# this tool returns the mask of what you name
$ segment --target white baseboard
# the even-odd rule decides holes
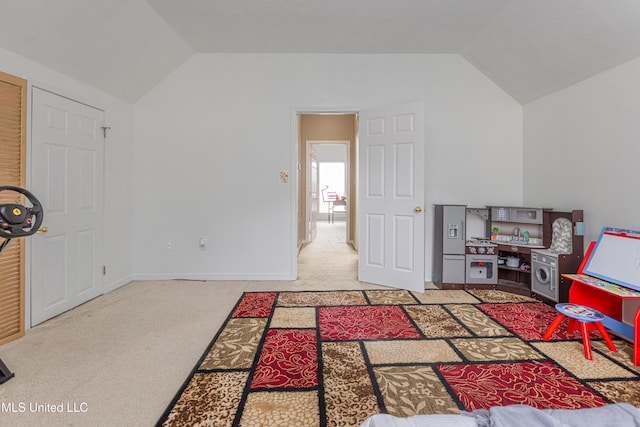
[[[114,282],[110,283],[106,286],[105,293],[111,292],[112,291],[133,281],[134,280],[133,276],[128,276],[126,277],[118,280]]]
[[[231,273],[217,274],[208,274],[178,273],[173,274],[165,273],[161,274],[153,273],[139,273],[133,275],[133,280],[139,281],[174,280],[187,280],[210,281],[287,281],[296,280],[289,275],[283,274],[271,274],[267,273],[261,274],[256,273],[252,274],[241,273],[235,274]]]

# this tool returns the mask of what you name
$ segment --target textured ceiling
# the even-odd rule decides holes
[[[284,53],[459,53],[517,100],[523,104],[640,56],[640,1],[635,0],[221,0],[0,0],[0,46],[128,100],[135,101],[158,83],[195,52]]]

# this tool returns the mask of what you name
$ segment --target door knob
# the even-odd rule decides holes
[[[46,227],[41,227],[36,231],[39,233],[46,233],[48,232],[48,228]]]
[[[420,206],[416,206],[414,210],[416,210],[414,211],[418,213],[422,212],[422,207]]]

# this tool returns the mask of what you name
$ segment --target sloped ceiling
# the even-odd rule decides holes
[[[0,46],[133,102],[153,87],[195,52],[282,53],[459,53],[517,100],[523,104],[640,56],[640,0],[234,0],[0,0]]]
[[[0,0],[0,46],[126,100],[134,102],[151,89],[193,54],[192,48],[143,0]]]

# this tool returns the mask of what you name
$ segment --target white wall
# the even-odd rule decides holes
[[[132,169],[133,105],[59,73],[0,47],[0,70],[28,80],[28,109],[30,113],[31,97],[31,87],[34,85],[66,97],[103,109],[106,113],[106,123],[112,128],[106,141],[105,152],[105,206],[107,275],[104,291],[109,291],[130,281],[132,273],[132,234],[133,226],[131,209],[132,205],[131,174]],[[28,156],[30,152],[30,130],[31,116],[27,113],[27,136]],[[30,184],[30,162],[28,157],[27,162],[27,184]],[[27,283],[27,308],[29,305],[29,283]]]
[[[640,59],[636,59],[524,106],[524,160],[524,203],[533,206],[542,205],[561,210],[584,209],[585,229],[585,242],[595,240],[605,225],[640,230],[640,198],[637,187],[640,180]]]
[[[517,204],[522,202],[522,107],[459,55],[317,55],[197,54],[138,102],[135,107],[134,192],[135,207],[134,274],[137,278],[187,277],[205,279],[291,279],[295,270],[295,187],[295,111],[313,109],[356,109],[423,100],[426,107],[426,178],[427,230],[426,279],[431,277],[432,204],[436,203]],[[290,171],[291,183],[280,184],[279,171]],[[207,238],[206,250],[198,247],[199,236]]]

